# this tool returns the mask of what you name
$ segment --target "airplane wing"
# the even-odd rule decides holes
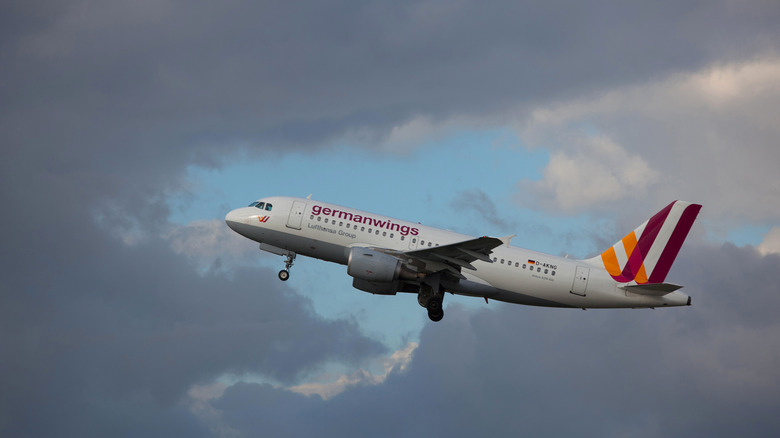
[[[445,271],[461,279],[466,279],[460,272],[462,268],[476,270],[472,263],[477,260],[492,263],[490,256],[493,249],[503,244],[507,245],[514,235],[503,238],[482,237],[446,245],[408,251],[394,251],[382,250],[406,261],[407,264],[417,267],[418,271],[428,274]]]

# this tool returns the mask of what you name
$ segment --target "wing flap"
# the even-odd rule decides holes
[[[427,273],[432,273],[444,271],[461,279],[466,279],[460,272],[462,268],[476,270],[472,263],[476,261],[482,261],[488,263],[493,263],[489,256],[494,248],[504,244],[508,245],[509,241],[513,236],[498,238],[484,236],[481,237],[451,244],[403,252],[394,253],[397,257],[409,259],[411,263]]]

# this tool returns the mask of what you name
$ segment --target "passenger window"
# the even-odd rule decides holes
[[[322,217],[318,216],[317,219],[317,221],[321,221],[322,219]]]
[[[548,274],[548,269],[545,269],[544,273],[547,274]]]
[[[265,209],[267,211],[272,211],[272,204],[268,203],[270,204],[266,204]]]
[[[424,240],[421,240],[420,243],[420,245],[424,245],[425,244]]]
[[[343,222],[339,222],[339,226],[343,226]]]
[[[394,233],[391,233],[390,236],[390,238],[394,238]]]
[[[553,270],[551,273],[552,276],[555,276],[556,271]]]
[[[504,258],[503,260],[502,258],[500,261],[501,264],[504,264],[505,262]]]
[[[522,267],[522,269],[526,269],[527,265],[525,264],[523,264]]]
[[[326,217],[324,221],[326,224],[329,223],[329,219],[327,218]]]
[[[541,267],[537,268],[537,272],[541,272],[541,268],[539,268]]]
[[[365,227],[361,227],[361,231],[365,231]]]
[[[430,246],[431,248],[432,244],[429,240],[428,245],[429,248]]]
[[[387,235],[387,234],[388,233],[384,232],[382,233],[383,237]]]
[[[413,238],[412,243],[416,243],[416,238]]]
[[[370,234],[372,233],[372,229],[370,227],[368,230],[369,235]]]
[[[400,239],[400,240],[404,241],[402,240],[405,240],[405,236],[402,235]]]
[[[379,236],[380,230],[377,229],[375,233],[377,236],[378,234]]]
[[[515,262],[515,267],[519,267],[519,262]]]
[[[310,218],[312,221],[314,219],[314,215],[311,215]]]
[[[493,262],[496,262],[497,260],[497,259],[495,256],[493,259]]]

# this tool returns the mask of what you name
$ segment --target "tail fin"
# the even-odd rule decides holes
[[[680,201],[674,201],[600,255],[588,261],[598,264],[600,261],[615,281],[623,283],[634,281],[638,284],[644,284],[663,283],[691,227],[701,208],[701,205]]]

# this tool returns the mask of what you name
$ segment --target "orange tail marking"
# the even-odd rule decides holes
[[[614,247],[610,247],[610,248],[603,252],[601,256],[605,267],[611,276],[619,276],[621,273],[621,269],[618,262]]]

